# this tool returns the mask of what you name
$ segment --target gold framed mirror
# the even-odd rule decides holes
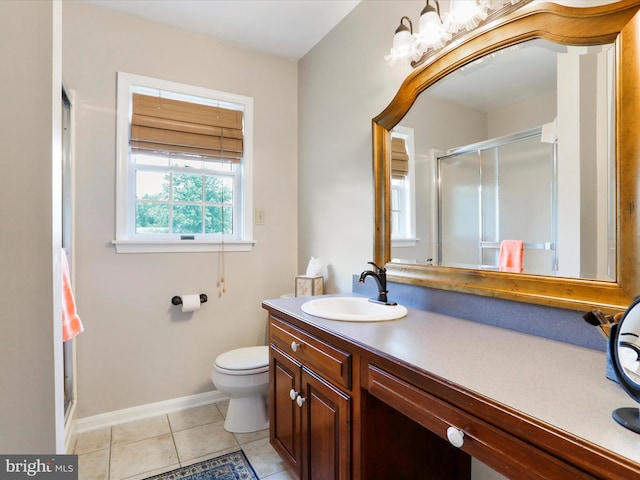
[[[600,309],[610,313],[626,309],[636,295],[640,294],[640,276],[636,267],[640,254],[640,226],[637,209],[640,205],[640,136],[640,79],[637,74],[640,67],[640,0],[624,0],[614,3],[590,8],[572,8],[550,3],[529,4],[503,17],[491,21],[468,33],[433,55],[422,65],[408,76],[387,108],[373,119],[373,159],[375,190],[375,229],[374,236],[375,262],[386,266],[389,281],[404,283],[576,310]],[[615,50],[614,70],[615,98],[615,281],[609,281],[504,272],[391,261],[391,132],[405,116],[423,91],[462,67],[500,50],[534,39],[542,39],[563,45],[587,46],[613,43]]]

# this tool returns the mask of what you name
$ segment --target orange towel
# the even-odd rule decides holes
[[[501,242],[499,257],[499,271],[514,272],[519,273],[523,271],[523,264],[524,242],[519,240],[505,240]]]
[[[62,284],[62,319],[63,341],[68,341],[84,330],[81,320],[76,311],[76,306],[70,282],[69,266],[66,252],[62,249],[61,256]]]

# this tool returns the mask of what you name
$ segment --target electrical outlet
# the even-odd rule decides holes
[[[254,221],[255,225],[265,225],[265,213],[263,209],[256,208],[254,214]]]

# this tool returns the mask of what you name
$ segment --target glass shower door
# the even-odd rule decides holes
[[[540,142],[540,137],[536,136],[498,146],[498,165],[499,177],[498,181],[499,197],[499,240],[521,240],[525,241],[524,264],[524,272],[531,274],[551,275],[556,269],[555,261],[556,225],[554,145]]]
[[[480,174],[477,151],[438,159],[439,195],[439,226],[438,257],[440,265],[463,267],[477,267],[481,260],[481,252],[479,248],[480,222],[481,217],[480,204]]]
[[[438,265],[497,270],[500,245],[503,240],[522,240],[525,244],[524,273],[551,275],[556,271],[556,232],[557,217],[555,145],[541,142],[539,129],[452,150],[437,159],[438,171]]]

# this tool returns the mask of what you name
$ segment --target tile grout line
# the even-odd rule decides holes
[[[108,453],[107,470],[107,480],[111,480],[111,469],[112,447],[113,435],[112,428],[114,427],[109,427],[109,449]]]
[[[181,459],[178,451],[177,444],[175,440],[174,431],[169,415],[167,413],[167,420],[169,427],[170,432],[172,441],[176,454],[176,459],[177,457],[179,467],[184,467],[182,459]]]

